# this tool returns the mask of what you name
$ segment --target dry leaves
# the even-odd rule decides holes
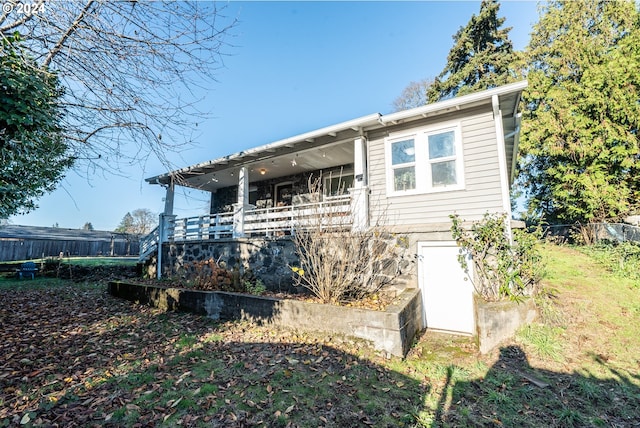
[[[421,387],[409,379],[355,356],[368,348],[364,344],[344,338],[323,336],[238,323],[216,324],[206,318],[189,314],[167,313],[113,298],[101,286],[69,285],[47,289],[15,290],[0,289],[0,356],[0,425],[85,427],[90,426],[244,426],[367,426],[408,413],[421,399]]]

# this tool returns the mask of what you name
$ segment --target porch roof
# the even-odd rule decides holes
[[[519,128],[518,106],[522,90],[527,86],[526,80],[491,89],[430,104],[407,110],[384,115],[376,113],[329,126],[271,143],[155,176],[146,179],[147,183],[166,185],[171,183],[211,191],[219,188],[237,185],[237,171],[244,166],[249,167],[249,181],[255,181],[347,164],[353,162],[353,140],[370,132],[401,124],[471,108],[491,102],[493,95],[497,96],[503,116],[503,126],[507,150],[510,156],[508,169],[517,154],[517,139]]]

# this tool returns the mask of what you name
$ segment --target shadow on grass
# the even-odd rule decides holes
[[[128,425],[138,422],[151,425],[223,426],[228,427],[263,426],[297,426],[304,427],[327,426],[339,427],[378,426],[382,427],[413,426],[415,415],[421,408],[425,391],[415,380],[333,347],[325,345],[293,342],[268,343],[248,342],[219,342],[217,346],[195,349],[166,361],[165,365],[151,367],[143,371],[128,373],[116,380],[120,391],[134,393],[126,400],[127,404],[104,410],[111,413],[110,420],[114,426]],[[114,392],[112,385],[105,385],[101,388]],[[151,376],[154,380],[154,386],[147,382]]]
[[[52,283],[49,287],[0,289],[0,352],[4,357],[0,364],[0,426],[207,426],[243,427],[248,426],[327,426],[342,427],[365,426],[413,426],[416,414],[421,410],[428,388],[414,379],[375,363],[361,356],[361,343],[350,339],[310,336],[291,331],[275,330],[244,323],[219,324],[200,316],[182,313],[164,313],[146,306],[136,305],[109,296],[103,288]]]
[[[613,368],[595,354],[594,361],[599,364],[597,373],[560,373],[531,367],[523,350],[517,346],[508,346],[500,349],[500,359],[487,371],[486,376],[468,381],[454,381],[449,371],[447,382],[442,392],[433,427],[483,426],[553,427],[636,427],[640,426],[640,377],[636,374]]]

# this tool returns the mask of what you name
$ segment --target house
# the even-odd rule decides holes
[[[429,328],[470,334],[474,333],[473,290],[457,260],[458,250],[451,236],[449,215],[455,213],[467,221],[479,220],[486,212],[511,214],[509,191],[514,178],[520,119],[519,107],[521,94],[528,83],[523,81],[396,113],[369,115],[149,178],[148,182],[166,187],[165,206],[158,229],[141,243],[141,258],[150,258],[159,275],[176,273],[189,261],[211,257],[250,268],[274,288],[292,276],[288,266],[294,256],[286,238],[313,208],[343,214],[344,227],[363,230],[375,223],[396,234],[405,235],[417,263],[405,286],[421,288],[425,323]],[[175,186],[184,186],[211,192],[210,211],[197,217],[179,219],[172,213]],[[309,176],[321,178],[322,194],[320,199],[308,191]],[[162,243],[162,251],[157,251],[157,242]]]

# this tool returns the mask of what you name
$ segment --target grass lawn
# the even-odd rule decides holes
[[[124,256],[110,257],[103,256],[99,257],[65,257],[61,258],[55,257],[40,259],[29,260],[39,265],[44,262],[68,264],[82,266],[109,266],[134,265],[138,263],[138,256]],[[4,262],[4,264],[10,264],[18,267],[27,260],[20,261]]]
[[[104,285],[43,278],[32,281],[0,280],[0,426],[108,426],[279,427],[434,426],[627,427],[640,426],[640,289],[632,280],[610,272],[592,257],[567,247],[546,245],[547,274],[539,321],[521,330],[515,339],[489,355],[479,356],[472,339],[433,333],[423,335],[406,359],[386,359],[361,342],[343,337],[310,334],[237,322],[218,323],[190,314],[166,313],[109,297]]]
[[[78,265],[83,266],[96,266],[129,265],[134,265],[138,263],[138,259],[137,255],[132,257],[67,257],[62,259],[63,263]]]

